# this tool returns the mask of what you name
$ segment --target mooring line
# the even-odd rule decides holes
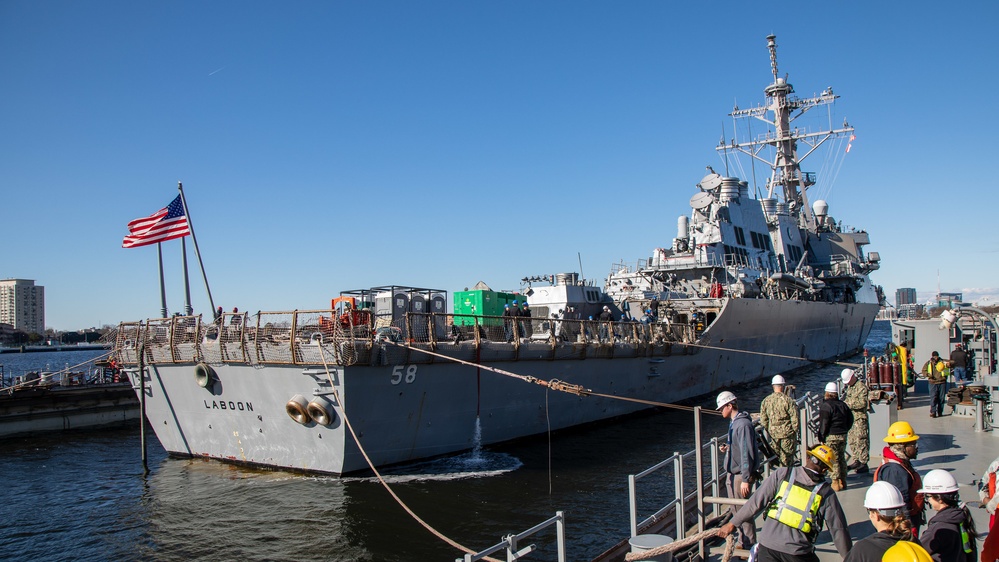
[[[325,347],[320,343],[322,351],[321,356],[326,374],[331,386],[332,394],[340,408],[342,418],[369,467],[386,490],[401,507],[415,520],[426,529],[449,545],[467,554],[475,554],[477,552],[462,545],[438,531],[414,512],[394,491],[384,479],[368,455],[347,416],[346,409],[341,401],[327,363]],[[493,562],[501,562],[501,561],[487,556],[481,559]]]
[[[755,355],[761,355],[771,357],[814,363],[821,363],[829,365],[836,365],[854,368],[862,367],[863,363],[853,363],[842,361],[833,361],[807,358],[807,357],[792,356],[773,353],[724,347],[693,343],[683,343],[683,345],[694,347]]]
[[[592,396],[639,403],[651,406],[675,409],[686,411],[693,411],[694,407],[683,405],[615,395],[611,395],[594,392],[579,385],[573,385],[557,379],[548,380],[528,375],[522,375],[501,369],[452,357],[427,350],[391,342],[386,342],[398,346],[417,351],[458,363],[487,370],[502,375],[520,379],[526,382],[540,385],[549,389],[582,396]],[[712,410],[701,410],[705,413],[721,416],[721,414]]]
[[[614,399],[643,404],[650,406],[676,409],[686,411],[693,411],[694,407],[682,405],[622,396],[597,393],[577,385],[573,385],[557,379],[547,380],[528,375],[522,375],[501,369],[464,360],[417,347],[386,341],[386,343],[416,351],[458,363],[483,369],[507,376],[517,378],[532,383],[541,385],[551,389],[583,396],[593,396]],[[814,363],[860,368],[863,364],[840,361],[834,361],[818,360],[772,353],[720,347],[703,344],[682,343],[687,346],[767,356]],[[710,410],[704,410],[707,414],[720,415],[720,413]]]

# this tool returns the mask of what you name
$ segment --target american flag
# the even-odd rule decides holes
[[[123,239],[122,248],[132,248],[188,236],[191,232],[185,214],[181,198],[179,194],[169,205],[150,216],[136,219],[129,222],[127,226],[131,233]]]

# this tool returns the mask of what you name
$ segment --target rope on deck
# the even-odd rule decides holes
[[[701,532],[681,540],[675,541],[669,544],[653,548],[644,552],[634,553],[630,553],[625,556],[625,561],[630,562],[648,560],[660,555],[670,553],[687,548],[703,540],[713,538],[718,535],[719,529],[715,528]],[[735,549],[735,542],[734,535],[729,535],[726,539],[726,545],[722,560],[722,562],[728,562],[730,559]]]

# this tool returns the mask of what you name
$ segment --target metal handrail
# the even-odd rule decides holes
[[[714,437],[706,443],[700,444],[700,408],[695,406],[695,433],[698,444],[693,450],[683,453],[674,452],[671,456],[638,473],[628,476],[630,532],[632,536],[637,536],[640,530],[662,519],[672,512],[674,519],[672,532],[678,537],[686,531],[686,506],[693,500],[697,499],[698,528],[702,530],[705,517],[704,503],[712,503],[708,500],[719,496],[721,489],[718,457],[720,442],[718,437]],[[638,521],[638,500],[637,481],[672,466],[674,482],[674,494],[671,500],[643,520]],[[684,461],[695,458],[696,488],[692,493],[687,493],[684,481]],[[711,474],[705,479],[703,463],[703,453],[706,449],[710,454]],[[704,497],[703,492],[706,487],[710,487],[712,495]],[[713,514],[718,515],[718,510],[715,506]]]
[[[467,553],[461,558],[457,558],[454,562],[473,562],[484,558],[489,555],[502,551],[506,551],[507,562],[512,562],[534,551],[537,547],[533,544],[518,550],[518,543],[522,540],[539,532],[552,525],[556,525],[558,562],[566,562],[565,520],[563,511],[557,511],[555,516],[529,529],[517,534],[504,536],[502,541],[482,551],[475,553]]]

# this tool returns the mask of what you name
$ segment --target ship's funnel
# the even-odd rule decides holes
[[[769,220],[776,214],[777,210],[777,204],[778,202],[776,198],[765,198],[761,200],[762,209],[765,215]]]
[[[740,187],[740,183],[738,178],[723,178],[719,194],[720,201],[733,201],[739,199]]]
[[[556,285],[565,286],[574,286],[578,284],[578,280],[579,276],[578,273],[573,272],[571,273],[560,273],[556,274]]]

